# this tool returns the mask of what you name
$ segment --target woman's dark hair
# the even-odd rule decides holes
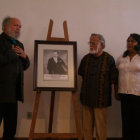
[[[132,34],[131,33],[127,40],[131,37],[135,40],[136,40],[138,44],[134,47],[135,50],[138,55],[140,55],[140,35],[135,33]],[[130,55],[130,52],[127,50],[126,50],[123,55],[123,57],[126,57]]]

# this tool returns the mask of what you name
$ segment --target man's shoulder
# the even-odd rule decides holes
[[[0,35],[0,39],[4,39],[5,37],[5,35],[3,31]]]
[[[7,40],[5,41],[10,40],[11,40],[11,37],[6,34],[3,32],[0,34],[0,40]],[[23,43],[18,40],[16,40],[17,44],[21,46],[23,46]]]
[[[0,41],[2,42],[6,42],[10,40],[10,37],[3,32],[0,34]]]
[[[89,57],[90,55],[90,53],[89,53],[85,55],[81,58],[84,59],[85,59]]]
[[[49,63],[53,63],[54,61],[53,57],[49,58],[48,61]]]
[[[108,52],[104,52],[104,54],[113,59],[115,58],[110,54]]]
[[[0,36],[0,44],[4,44],[2,43],[7,42],[6,34],[5,33],[1,33]]]

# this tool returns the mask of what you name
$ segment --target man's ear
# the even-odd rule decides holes
[[[104,43],[101,42],[102,49],[104,49]]]
[[[3,31],[6,32],[7,32],[8,26],[9,25],[4,25],[3,27]]]

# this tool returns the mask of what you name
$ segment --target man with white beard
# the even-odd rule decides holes
[[[29,67],[30,63],[29,59],[24,50],[24,48],[23,44],[19,41],[18,40],[19,35],[20,37],[21,24],[20,20],[16,18],[12,17],[7,17],[3,20],[2,24],[2,28],[3,32],[0,35],[0,126],[3,119],[4,124],[3,139],[4,140],[14,140],[15,135],[16,133],[17,123],[18,105],[17,101],[24,101],[23,96],[24,74],[24,70],[25,70]]]
[[[83,132],[84,140],[92,140],[93,138],[93,129],[95,125],[96,131],[96,139],[99,140],[106,140],[106,123],[107,107],[112,105],[111,104],[111,95],[112,91],[111,87],[112,84],[116,85],[117,81],[117,70],[115,64],[114,58],[109,54],[108,53],[103,51],[105,47],[105,41],[102,35],[93,33],[95,34],[91,34],[89,43],[90,47],[89,53],[82,58],[78,71],[78,73],[82,78],[82,83],[80,96],[80,100],[82,104],[83,124]]]

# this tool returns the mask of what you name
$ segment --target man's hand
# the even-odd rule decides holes
[[[18,46],[14,47],[16,46],[12,45],[12,50],[20,57],[25,59],[26,58],[26,54],[24,53],[23,49]]]

